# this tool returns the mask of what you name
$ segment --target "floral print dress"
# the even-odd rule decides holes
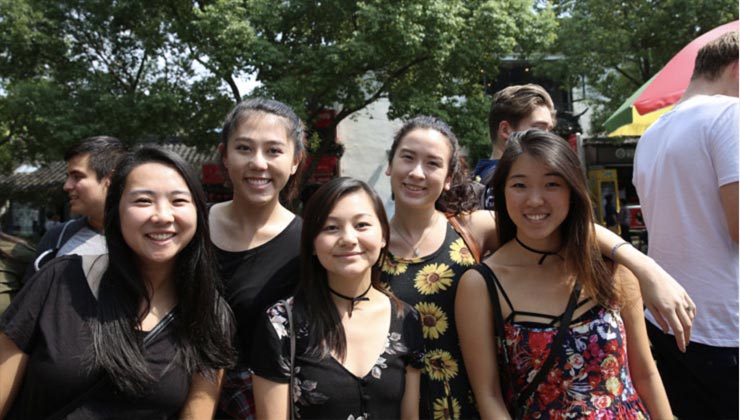
[[[256,327],[255,338],[256,345],[252,353],[252,365],[254,374],[274,382],[290,383],[290,343],[287,310],[292,310],[296,340],[296,352],[294,374],[294,401],[297,418],[310,419],[340,419],[344,420],[397,419],[401,417],[401,403],[405,388],[406,366],[422,369],[424,359],[422,335],[418,313],[406,303],[400,308],[391,300],[391,321],[384,350],[370,371],[363,377],[357,377],[331,356],[318,358],[307,353],[309,320],[301,304],[294,304],[295,298],[279,302],[269,308],[261,323]]]
[[[649,419],[648,415],[630,378],[627,354],[626,334],[623,321],[618,311],[597,305],[589,309],[571,323],[564,337],[561,351],[547,375],[528,399],[524,419]],[[515,398],[532,380],[549,355],[552,342],[558,331],[558,327],[554,325],[560,318],[542,314],[526,313],[529,316],[537,316],[553,319],[550,323],[528,322],[516,322],[516,316],[524,313],[516,311],[493,271],[488,271],[500,293],[511,309],[511,313],[504,321],[504,344],[497,346],[498,359],[503,378],[513,378],[509,381],[503,379],[502,386],[507,406],[513,412]],[[501,311],[500,305],[496,305],[494,310]],[[579,306],[590,300],[586,298]],[[507,357],[510,362],[504,366]]]
[[[387,286],[397,297],[413,306],[419,313],[422,324],[426,356],[422,379],[420,412],[421,418],[432,418],[436,420],[479,418],[462,358],[454,315],[454,307],[455,295],[459,279],[466,270],[476,263],[461,236],[448,224],[445,240],[437,251],[428,256],[411,259],[404,259],[389,255],[383,265],[383,279]]]

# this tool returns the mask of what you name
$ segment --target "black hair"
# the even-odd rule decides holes
[[[280,195],[284,202],[290,202],[297,194],[302,172],[302,163],[305,152],[305,130],[304,123],[289,106],[277,100],[262,98],[252,98],[240,102],[227,114],[222,127],[220,143],[224,154],[226,153],[228,144],[239,124],[253,115],[259,113],[272,114],[283,118],[285,127],[288,137],[292,142],[294,147],[294,157],[299,157],[299,164],[295,174],[291,175]],[[228,172],[223,169],[228,180]]]
[[[451,155],[448,164],[448,174],[451,178],[450,188],[442,193],[435,203],[435,208],[446,213],[458,214],[475,210],[479,204],[471,182],[467,165],[461,155],[459,141],[447,123],[435,117],[421,115],[408,120],[395,135],[388,156],[388,164],[391,165],[401,142],[407,134],[416,129],[432,129],[437,131],[448,139],[451,151]]]
[[[64,160],[67,162],[77,156],[88,154],[90,155],[88,163],[89,168],[95,172],[97,180],[100,181],[111,174],[121,156],[125,153],[125,149],[119,139],[108,136],[95,136],[87,138],[67,149],[64,154]]]
[[[569,270],[573,271],[586,290],[599,303],[606,306],[612,306],[618,298],[612,275],[604,262],[597,244],[594,229],[593,204],[591,200],[587,181],[577,156],[566,141],[555,134],[536,129],[513,133],[509,138],[503,155],[497,166],[490,185],[493,190],[496,207],[496,218],[500,245],[516,238],[517,229],[508,212],[505,193],[506,182],[514,163],[520,156],[525,154],[534,158],[541,164],[561,176],[570,189],[570,200],[568,213],[560,228],[565,261]]]
[[[381,199],[373,189],[365,182],[347,177],[339,177],[328,182],[319,188],[308,201],[303,214],[304,219],[300,251],[301,276],[296,294],[296,304],[304,306],[310,320],[308,352],[321,359],[333,352],[343,361],[346,353],[346,337],[338,312],[330,294],[326,269],[321,264],[314,252],[314,241],[321,231],[329,215],[339,200],[349,194],[361,191],[368,195],[373,204],[386,244],[381,250],[378,261],[372,268],[371,278],[372,286],[390,297],[395,304],[400,305],[400,301],[383,287],[381,280],[381,268],[384,260],[387,256],[387,246],[390,230],[389,223]]]
[[[92,320],[94,355],[94,366],[103,370],[119,390],[139,395],[155,381],[148,368],[142,351],[142,345],[136,334],[143,314],[148,313],[150,303],[148,293],[133,251],[124,239],[121,227],[120,203],[129,175],[134,168],[146,163],[158,163],[174,169],[181,175],[189,189],[197,214],[197,224],[193,238],[176,257],[174,279],[177,298],[176,319],[174,326],[178,348],[175,362],[182,364],[189,373],[199,372],[210,374],[214,370],[231,366],[236,358],[231,344],[234,328],[233,318],[229,307],[221,296],[216,265],[208,228],[206,200],[199,180],[192,167],[176,153],[154,147],[143,147],[123,156],[113,174],[105,205],[104,228],[109,257],[109,262],[99,286],[97,318]],[[141,301],[146,302],[145,310],[140,311]]]

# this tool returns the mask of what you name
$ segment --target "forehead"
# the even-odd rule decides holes
[[[331,218],[349,218],[364,214],[368,214],[377,217],[374,203],[369,195],[363,190],[359,190],[347,194],[341,197],[334,205],[328,217]]]
[[[540,159],[526,153],[523,153],[513,162],[507,178],[518,177],[556,176],[562,176],[555,169],[547,165]]]
[[[452,156],[452,147],[449,139],[443,134],[436,129],[428,128],[417,128],[408,132],[400,141],[398,146],[398,150],[408,150],[420,154],[424,154],[439,157],[446,161]]]
[[[516,128],[519,130],[525,130],[531,128],[552,129],[554,125],[553,117],[553,113],[551,109],[544,105],[539,105],[534,108],[532,112],[520,120],[520,121]]]
[[[125,191],[140,189],[152,191],[181,191],[190,192],[187,184],[181,174],[173,167],[162,163],[152,162],[148,162],[139,165],[132,169],[126,179]]]
[[[76,172],[74,171],[83,172],[92,172],[92,169],[89,164],[90,162],[90,153],[85,153],[83,154],[79,154],[74,156],[67,161],[67,168],[68,172]]]
[[[230,139],[265,141],[275,141],[283,143],[291,143],[289,140],[288,123],[287,119],[281,116],[264,112],[259,111],[255,112],[250,112],[242,116],[239,120]]]

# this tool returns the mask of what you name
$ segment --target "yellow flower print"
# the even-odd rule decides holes
[[[422,322],[423,330],[424,339],[437,339],[448,329],[448,318],[441,308],[433,303],[421,302],[414,306],[419,313]]]
[[[382,266],[382,271],[388,274],[393,275],[397,275],[402,274],[406,272],[408,268],[408,264],[401,261],[395,258],[391,257],[385,257]]]
[[[453,358],[449,352],[437,349],[427,353],[425,359],[425,370],[426,372],[432,380],[447,381],[455,377],[458,373],[458,362]]]
[[[449,397],[451,398],[438,398],[434,400],[433,405],[433,409],[434,413],[433,415],[435,420],[444,420],[459,419],[461,406],[455,398]],[[452,401],[452,408],[448,407],[448,401]]]
[[[434,294],[442,290],[446,290],[452,283],[454,272],[445,264],[430,264],[423,267],[417,274],[415,278],[415,288],[423,295],[429,295]]]
[[[475,261],[470,251],[462,238],[459,238],[451,244],[449,253],[452,260],[458,264],[466,266],[475,264]]]

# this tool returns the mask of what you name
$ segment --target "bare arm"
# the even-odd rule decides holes
[[[633,383],[651,418],[662,419],[672,419],[673,417],[667,396],[658,371],[652,356],[644,318],[642,301],[637,280],[628,270],[620,266],[615,273],[616,280],[620,285],[623,292],[623,304],[621,315],[625,326],[630,375]]]
[[[421,375],[420,370],[412,367],[407,367],[406,370],[405,387],[401,405],[401,420],[418,420],[419,418],[420,381]]]
[[[484,279],[477,271],[469,270],[462,277],[458,286],[455,302],[455,314],[460,344],[466,369],[482,419],[511,419],[506,407],[501,392],[493,326],[493,309]]]
[[[0,418],[4,418],[12,405],[25,373],[28,360],[28,356],[8,337],[4,333],[0,332]]]
[[[615,262],[624,265],[637,277],[645,304],[665,333],[669,328],[673,331],[679,350],[684,351],[690,340],[691,328],[696,311],[696,307],[693,301],[681,285],[651,258],[650,258],[630,245],[619,247],[614,256]],[[614,245],[624,242],[622,238],[602,226],[595,225],[595,230],[600,250],[604,256],[611,256]]]
[[[275,420],[285,420],[289,418],[289,409],[288,405],[289,393],[289,384],[277,383],[253,374],[253,386],[256,410],[256,418],[260,419]]]
[[[480,247],[482,256],[488,255],[496,250],[500,245],[498,242],[498,236],[495,217],[495,212],[486,210],[479,210],[459,217],[460,221],[469,231],[477,241]]]
[[[218,400],[223,374],[223,370],[219,370],[214,376],[214,378],[208,378],[199,373],[193,374],[190,388],[187,399],[180,414],[180,419],[200,419],[213,418]]]
[[[720,198],[727,222],[729,233],[732,239],[736,243],[738,243],[738,228],[738,182],[732,182],[734,183],[727,184],[720,187]]]

